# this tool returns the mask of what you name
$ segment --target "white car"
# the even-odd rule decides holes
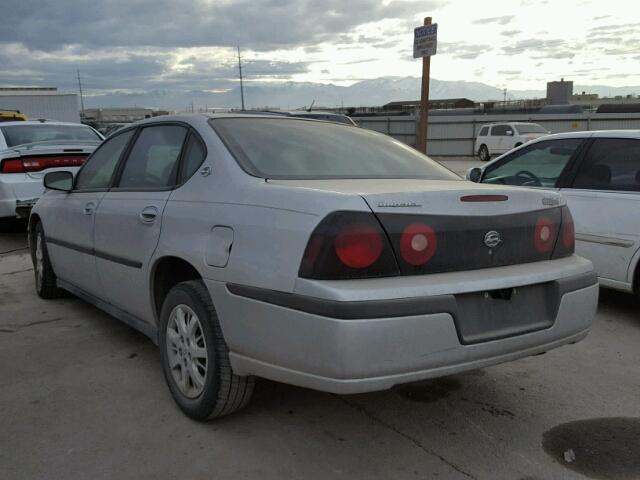
[[[504,153],[525,143],[550,133],[538,124],[521,122],[511,122],[507,123],[497,123],[484,125],[481,127],[475,142],[474,149],[481,161],[488,161],[492,156]]]
[[[597,307],[598,283],[591,262],[575,255],[571,215],[557,193],[469,183],[410,147],[383,134],[335,123],[269,115],[160,116],[128,126],[106,139],[75,176],[70,172],[51,172],[44,178],[48,191],[34,207],[28,226],[37,292],[50,299],[63,287],[148,335],[158,345],[165,376],[174,399],[187,414],[200,420],[228,414],[248,403],[255,376],[336,393],[353,393],[387,389],[393,385],[475,369],[539,353],[585,338]]]
[[[597,270],[601,285],[623,291],[640,294],[640,130],[621,130],[617,131],[593,131],[556,134],[544,137],[522,146],[492,161],[484,167],[469,170],[468,179],[494,185],[515,185],[548,189],[561,193],[565,198],[574,218],[576,233],[576,252],[591,260]]]
[[[37,120],[39,121],[16,121],[0,123],[0,219],[11,217],[26,217],[33,206],[44,190],[42,183],[45,173],[59,169],[78,169],[103,139],[102,135],[92,128],[83,124]]]

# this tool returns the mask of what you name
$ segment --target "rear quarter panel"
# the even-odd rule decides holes
[[[173,192],[165,208],[161,236],[154,260],[168,255],[185,259],[197,269],[204,278],[284,291],[293,291],[303,253],[311,232],[327,213],[337,210],[370,210],[361,196],[269,184],[263,179],[252,177],[243,172],[218,139],[207,138],[208,156],[201,168],[211,167],[211,175],[198,172],[184,185]],[[207,251],[212,229],[217,226],[227,227],[233,230],[233,240],[228,262],[224,267],[207,264]]]

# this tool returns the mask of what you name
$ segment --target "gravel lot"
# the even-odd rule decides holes
[[[146,478],[221,479],[255,478],[266,479],[396,479],[433,478],[456,479],[554,479],[593,478],[640,479],[640,386],[638,370],[640,363],[640,303],[630,296],[603,290],[594,329],[584,342],[504,365],[370,394],[338,396],[261,380],[250,407],[232,416],[204,425],[187,419],[173,403],[163,378],[156,349],[147,338],[75,297],[45,302],[34,294],[32,267],[25,248],[24,224],[3,225],[0,238],[0,479],[142,479]],[[467,160],[448,160],[455,171]]]

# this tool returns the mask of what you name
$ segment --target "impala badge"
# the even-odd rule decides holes
[[[493,248],[497,247],[501,242],[502,244],[502,239],[500,233],[494,230],[492,230],[485,233],[484,238],[484,244],[489,248]]]

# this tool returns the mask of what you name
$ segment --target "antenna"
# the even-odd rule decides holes
[[[314,104],[315,103],[315,99],[314,99],[311,104],[307,110],[309,112],[311,112]]]
[[[238,53],[238,57],[239,75],[240,79],[241,101],[241,108],[243,112],[245,109],[244,96],[243,85],[242,68],[241,59],[240,48],[238,45],[237,49]]]
[[[84,110],[83,93],[81,80],[80,73],[79,69],[77,69],[77,74],[79,90],[80,95],[81,107],[81,111],[80,118],[81,116],[81,121],[84,120]]]

